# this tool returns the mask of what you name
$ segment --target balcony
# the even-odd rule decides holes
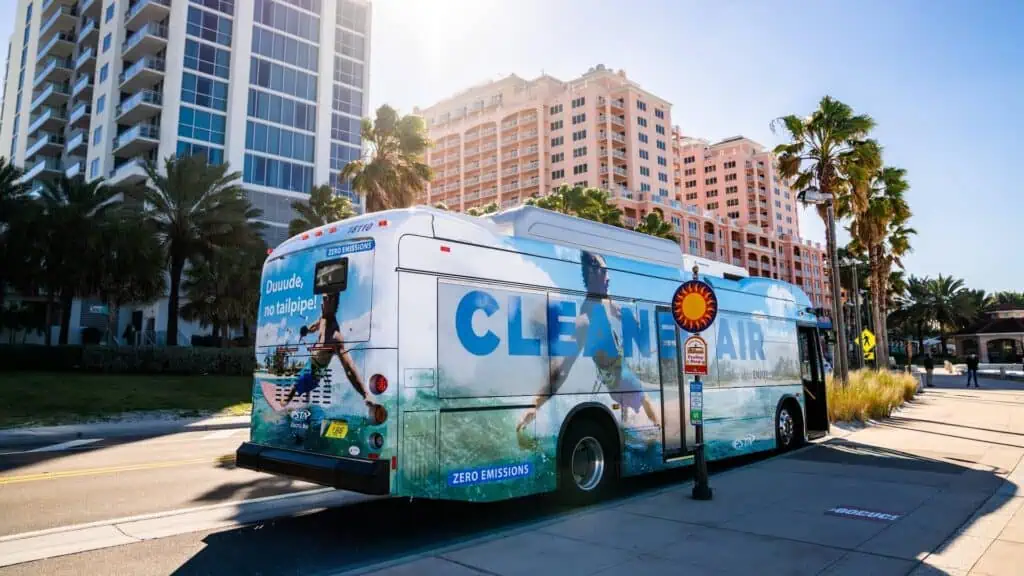
[[[485,144],[480,148],[482,152],[486,152],[491,151],[497,149],[497,143],[495,142],[490,142],[492,143]]]
[[[41,17],[41,21],[46,21],[59,9],[64,7],[69,8],[73,8],[77,0],[47,0],[42,4]]]
[[[151,90],[145,90],[137,93],[120,103],[117,108],[117,122],[123,124],[135,124],[153,117],[159,115],[162,107],[162,94]]]
[[[85,171],[84,167],[86,162],[82,159],[72,159],[64,172],[65,177],[70,179],[80,175],[84,176]]]
[[[96,60],[96,55],[94,47],[89,47],[80,52],[79,56],[76,58],[74,68],[77,73],[90,74],[94,71]]]
[[[55,157],[44,157],[26,171],[22,178],[22,182],[29,182],[37,178],[51,176],[59,175],[62,170],[60,159]]]
[[[93,76],[89,73],[78,78],[72,87],[71,96],[74,98],[86,100],[91,99],[92,90],[94,85],[93,80]]]
[[[44,105],[52,107],[57,107],[65,105],[70,97],[70,86],[66,83],[49,83],[43,85],[43,89],[36,95],[31,104],[30,109],[33,111],[40,106]]]
[[[39,39],[48,39],[51,34],[58,34],[72,31],[77,23],[78,13],[77,7],[69,6],[60,6],[59,10],[54,10],[52,14],[48,17],[40,27]]]
[[[537,145],[533,145],[525,148],[526,149],[521,149],[521,156],[524,157],[532,155],[538,153],[539,149]]]
[[[64,148],[65,140],[63,134],[52,132],[41,132],[39,138],[26,149],[25,157],[30,158],[41,153],[50,156],[60,156]]]
[[[502,139],[502,146],[514,144],[518,141],[518,136],[514,134],[513,135],[506,137]]]
[[[508,168],[507,168],[502,171],[502,175],[505,176],[510,176],[518,174],[519,169],[518,166],[512,166]]]
[[[154,149],[159,145],[160,135],[160,126],[151,124],[139,124],[121,133],[113,139],[114,154],[118,157],[133,157],[150,151]]]
[[[67,58],[55,58],[51,57],[41,62],[41,65],[33,80],[33,87],[37,88],[44,82],[60,82],[68,80],[72,73],[73,64],[71,60]]]
[[[125,61],[134,61],[144,56],[157,54],[166,47],[168,31],[166,26],[156,22],[150,22],[133,33],[126,40],[122,46],[122,56]]]
[[[480,198],[486,198],[497,195],[498,190],[496,186],[491,187],[480,190]]]
[[[521,182],[521,188],[527,188],[539,185],[540,181],[539,177],[531,177],[533,178],[528,178]]]
[[[524,139],[528,139],[535,138],[538,134],[538,130],[534,129],[520,134],[520,138],[526,140]]]
[[[131,4],[125,14],[124,22],[126,30],[135,31],[150,23],[160,22],[166,19],[170,12],[170,0],[137,0]]]
[[[63,109],[44,107],[38,112],[40,113],[32,118],[28,133],[30,135],[41,129],[51,132],[56,132],[63,127],[67,120]]]
[[[77,43],[80,45],[85,44],[96,45],[99,35],[99,25],[96,20],[90,19],[83,22],[79,30],[77,37]]]
[[[142,183],[148,178],[145,168],[146,164],[149,159],[147,156],[137,156],[117,165],[109,172],[109,176],[107,184],[114,185],[126,185]]]
[[[539,161],[535,160],[527,163],[524,167],[524,172],[528,172],[533,171],[539,169]]]
[[[73,127],[87,127],[89,123],[89,117],[91,113],[91,105],[87,102],[84,101],[79,103],[73,108],[68,120],[69,124]]]
[[[625,121],[624,117],[614,115],[601,114],[599,117],[599,123],[605,123],[611,121],[612,124],[624,127],[625,125]]]
[[[80,0],[78,6],[78,10],[81,15],[86,17],[99,19],[101,12],[101,8],[102,2],[99,0]]]
[[[503,186],[502,187],[502,192],[510,192],[517,191],[520,186],[518,182],[512,182]]]
[[[37,59],[42,60],[50,56],[62,58],[67,58],[71,56],[74,50],[75,45],[72,36],[68,33],[61,32],[55,35],[45,42],[42,47],[37,53]]]
[[[79,152],[85,152],[87,149],[87,133],[85,129],[77,129],[70,134],[65,147],[65,154],[70,155]]]
[[[481,177],[481,182],[486,182],[494,180],[497,178],[497,172],[492,172],[484,173]]]
[[[141,89],[151,87],[163,80],[165,68],[165,60],[151,57],[146,57],[134,63],[127,69],[122,72],[119,79],[121,92],[135,92]]]

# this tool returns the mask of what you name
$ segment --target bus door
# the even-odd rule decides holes
[[[659,365],[661,388],[663,435],[663,458],[667,460],[686,455],[686,420],[684,412],[686,408],[686,396],[682,388],[682,370],[680,350],[679,332],[669,307],[658,307],[656,311],[657,316]]]
[[[799,361],[805,401],[806,421],[806,431],[809,439],[819,438],[827,434],[829,429],[825,375],[822,359],[822,352],[818,328],[801,326],[798,331]]]

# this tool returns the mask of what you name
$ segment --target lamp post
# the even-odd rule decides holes
[[[805,204],[824,205],[826,209],[827,242],[828,246],[830,266],[830,280],[832,296],[832,312],[838,350],[835,369],[839,382],[846,384],[848,372],[848,349],[845,323],[840,299],[839,270],[833,201],[831,195],[822,194],[816,187],[810,187],[798,193],[797,198]]]

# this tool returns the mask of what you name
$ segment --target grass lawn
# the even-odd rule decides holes
[[[223,376],[121,375],[82,373],[0,372],[0,428],[29,425],[52,425],[113,418],[125,412],[154,411],[168,411],[184,416],[197,416],[214,413],[221,415],[242,415],[251,410],[252,377]]]

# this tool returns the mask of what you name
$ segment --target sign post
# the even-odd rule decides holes
[[[703,420],[703,388],[701,377],[708,374],[708,345],[699,333],[709,328],[717,316],[718,306],[717,298],[712,287],[698,278],[699,267],[695,265],[692,270],[693,279],[682,284],[676,291],[673,297],[672,306],[673,317],[680,328],[692,334],[685,341],[683,346],[684,374],[693,375],[694,379],[690,384],[690,419],[695,427],[695,482],[692,492],[692,498],[699,500],[712,500],[712,491],[708,484],[708,477],[704,443]]]

